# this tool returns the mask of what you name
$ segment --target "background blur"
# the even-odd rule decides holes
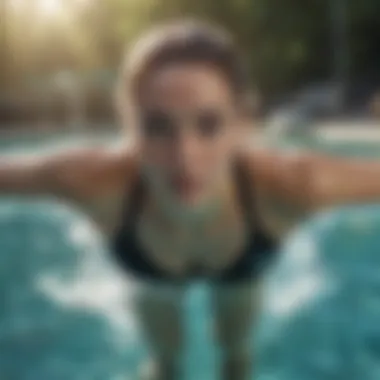
[[[0,127],[5,133],[21,130],[113,129],[116,125],[113,106],[113,89],[120,62],[126,47],[143,31],[157,21],[180,16],[197,16],[218,22],[234,33],[247,57],[252,76],[252,88],[256,90],[260,114],[264,115],[295,106],[303,102],[314,103],[313,107],[317,113],[336,118],[368,118],[380,113],[380,2],[376,0],[241,0],[0,0],[1,53],[0,84]]]

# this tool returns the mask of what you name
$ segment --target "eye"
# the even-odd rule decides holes
[[[198,129],[202,136],[208,137],[212,137],[216,135],[221,132],[221,131],[225,126],[225,119],[221,113],[216,111],[208,111],[202,113],[198,115],[196,123]]]
[[[175,124],[171,117],[162,112],[148,112],[142,116],[142,125],[143,133],[148,137],[173,137],[175,132]]]

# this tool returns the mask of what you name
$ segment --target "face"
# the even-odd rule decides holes
[[[242,138],[242,129],[235,103],[234,94],[227,80],[213,67],[197,64],[183,64],[168,67],[154,73],[149,79],[144,87],[138,107],[139,135],[143,167],[148,181],[154,188],[154,192],[176,202],[177,206],[196,208],[212,198],[218,186],[227,181],[230,173],[230,167]]]

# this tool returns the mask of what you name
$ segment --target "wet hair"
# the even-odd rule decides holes
[[[132,46],[132,50],[127,55],[122,70],[122,75],[119,85],[119,105],[122,110],[135,101],[138,100],[147,78],[156,71],[173,64],[187,63],[204,64],[212,66],[221,73],[228,82],[235,95],[239,105],[245,108],[249,108],[248,102],[249,96],[249,79],[243,58],[239,51],[235,42],[229,33],[218,27],[203,22],[191,20],[173,22],[156,27],[145,35]]]

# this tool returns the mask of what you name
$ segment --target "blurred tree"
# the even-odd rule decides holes
[[[41,11],[42,0],[2,0],[4,4],[0,15],[3,22],[2,52],[6,55],[3,64],[7,71],[6,79],[12,83],[12,88],[28,83],[27,78],[69,69],[81,72],[105,70],[113,71],[117,69],[125,48],[137,35],[153,22],[175,17],[190,16],[199,17],[217,22],[225,26],[234,33],[247,57],[253,80],[269,97],[309,82],[331,78],[332,73],[331,64],[332,53],[330,5],[332,0],[234,0],[63,0],[55,0],[61,4],[59,12],[47,14]],[[349,42],[352,59],[351,76],[361,76],[363,72],[377,74],[380,63],[380,2],[376,0],[346,0],[349,14]]]

